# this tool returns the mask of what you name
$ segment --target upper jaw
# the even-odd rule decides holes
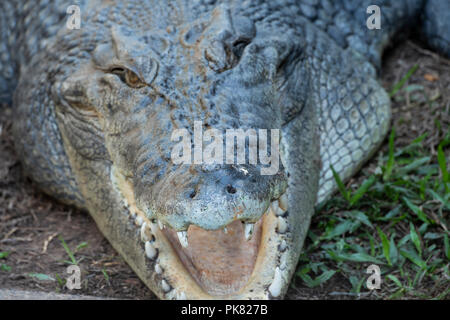
[[[168,236],[168,227],[163,228],[157,219],[150,219],[138,208],[121,180],[120,174],[112,167],[111,174],[111,180],[115,190],[125,205],[126,213],[138,232],[141,244],[139,249],[150,263],[152,270],[147,270],[152,276],[139,276],[143,279],[153,279],[145,282],[160,298],[171,299],[262,299],[279,298],[283,296],[295,267],[300,249],[293,236],[293,215],[289,214],[289,194],[288,190],[271,204],[257,224],[259,232],[258,237],[259,244],[252,271],[245,284],[229,292],[212,292],[207,290],[190,272],[179,256],[179,248],[186,239],[189,246],[189,238],[178,240],[178,244],[174,244],[173,237]]]
[[[163,177],[151,183],[141,179],[130,179],[130,189],[133,189],[136,200],[136,206],[141,209],[149,219],[157,219],[162,224],[168,226],[177,231],[187,231],[190,225],[194,225],[206,230],[215,230],[222,229],[237,219],[249,223],[255,223],[260,220],[274,199],[278,199],[285,191],[287,187],[287,179],[283,169],[273,175],[261,176],[258,166],[245,166],[246,174],[242,173],[237,166],[224,165],[211,172],[203,172],[199,169],[189,167],[189,173],[185,173],[187,165],[181,165]]]

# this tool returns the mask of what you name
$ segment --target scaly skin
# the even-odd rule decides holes
[[[261,299],[283,297],[295,268],[316,203],[325,200],[336,188],[329,165],[345,180],[355,173],[377,148],[388,130],[390,117],[389,97],[377,82],[382,50],[399,30],[418,24],[422,12],[425,34],[431,45],[449,55],[449,4],[444,1],[324,1],[99,1],[79,1],[82,21],[80,30],[67,30],[65,11],[74,2],[8,0],[0,2],[0,100],[13,102],[15,114],[13,129],[18,153],[27,172],[45,192],[64,202],[89,211],[104,235],[147,285],[161,298],[208,298]],[[204,129],[281,129],[281,165],[276,175],[260,175],[261,165],[175,165],[171,160],[171,135],[177,128],[192,133],[195,121],[202,121]],[[371,4],[379,4],[382,14],[382,30],[366,29],[366,8]],[[237,221],[256,223],[253,240],[242,240],[244,229]],[[187,231],[190,249],[182,250],[174,231]],[[229,239],[220,230],[226,227],[232,231]]]

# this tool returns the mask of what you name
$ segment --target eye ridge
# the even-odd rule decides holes
[[[142,81],[137,74],[129,69],[122,67],[112,67],[109,72],[118,76],[122,82],[133,88],[140,88],[146,86],[147,84]]]

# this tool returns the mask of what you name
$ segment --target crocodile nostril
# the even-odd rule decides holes
[[[243,52],[245,48],[250,42],[250,41],[245,39],[243,40],[238,40],[233,43],[232,48],[233,54],[239,59],[242,55]]]
[[[236,189],[231,185],[227,185],[226,190],[227,192],[231,194],[235,194],[236,193]]]

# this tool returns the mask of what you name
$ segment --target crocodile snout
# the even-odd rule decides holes
[[[191,224],[206,230],[215,230],[225,228],[234,221],[239,220],[248,224],[252,224],[258,221],[267,210],[272,200],[276,199],[287,189],[287,180],[282,170],[274,175],[261,175],[259,166],[241,165],[226,165],[212,169],[198,164],[198,168],[190,168],[189,175],[180,171],[167,176],[164,180],[151,188],[150,196],[143,194],[138,198],[138,202],[163,224],[177,231],[186,231]]]

